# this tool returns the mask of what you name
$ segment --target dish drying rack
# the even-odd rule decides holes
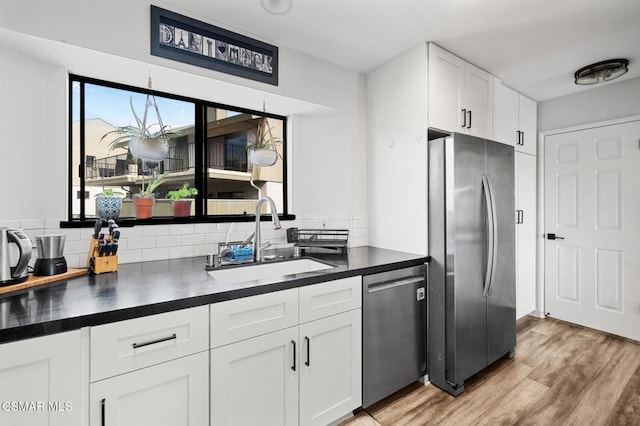
[[[313,249],[317,248],[338,251],[343,254],[347,252],[349,230],[343,229],[307,229],[289,228],[287,231],[287,242],[292,243],[302,249]]]

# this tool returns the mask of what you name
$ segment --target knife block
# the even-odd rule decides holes
[[[100,256],[97,238],[92,237],[91,240],[87,261],[87,265],[92,273],[97,274],[117,271],[118,267],[118,254],[112,255]],[[106,240],[110,239],[111,235],[104,235]]]

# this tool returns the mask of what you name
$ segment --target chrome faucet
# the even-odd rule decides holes
[[[275,230],[281,228],[274,201],[270,197],[266,196],[259,199],[256,206],[256,222],[254,246],[254,261],[259,262],[263,259],[261,254],[262,250],[261,244],[262,243],[260,223],[261,211],[262,205],[266,202],[268,203],[272,218],[272,222]]]

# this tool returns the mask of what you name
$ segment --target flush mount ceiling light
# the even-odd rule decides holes
[[[613,80],[627,73],[629,61],[626,59],[613,59],[595,63],[582,68],[575,72],[575,84],[582,85],[590,85]]]
[[[274,15],[282,15],[286,14],[292,10],[293,6],[293,0],[260,0],[260,4],[263,9],[267,12]]]

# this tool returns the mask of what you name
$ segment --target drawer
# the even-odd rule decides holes
[[[362,276],[355,276],[348,278],[330,281],[299,288],[300,318],[300,323],[304,323],[321,318],[362,307]]]
[[[211,348],[218,347],[293,326],[298,325],[298,288],[286,290],[211,304]]]
[[[209,345],[208,338],[208,305],[197,307],[102,325],[91,328],[91,382],[199,352],[207,350]]]

